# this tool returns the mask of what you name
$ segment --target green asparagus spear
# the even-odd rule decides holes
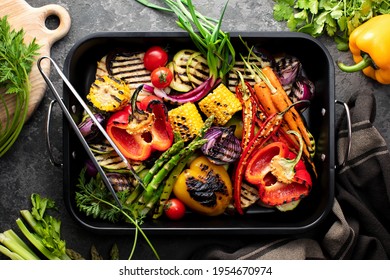
[[[184,148],[184,141],[185,140],[181,139],[179,141],[175,143],[165,152],[160,156],[154,164],[149,170],[149,171],[145,176],[143,180],[145,185],[149,184],[153,177],[160,169],[166,161],[173,157],[176,154],[182,149]]]
[[[195,150],[199,148],[207,142],[207,139],[201,139],[197,141],[193,141],[186,147],[174,156],[167,162],[164,165],[159,171],[158,173],[153,176],[153,178],[141,195],[135,205],[134,203],[132,207],[136,215],[137,211],[139,214],[145,206],[150,200],[153,196],[153,194],[157,189],[162,182],[172,169],[177,165],[181,158],[185,157],[189,154],[192,154]]]
[[[200,130],[197,136],[185,147],[173,156],[172,156],[170,160],[163,165],[157,173],[153,176],[151,180],[147,185],[145,189],[139,197],[137,203],[133,204],[131,208],[133,212],[136,216],[140,214],[145,206],[149,203],[152,198],[154,193],[166,177],[179,162],[181,159],[186,157],[191,154],[207,142],[207,139],[203,139],[205,133],[211,126],[215,117],[212,114],[205,122],[203,126]]]
[[[175,168],[172,171],[166,181],[164,185],[164,187],[162,193],[159,198],[158,203],[156,206],[156,209],[153,215],[153,219],[157,219],[158,218],[162,215],[165,203],[169,198],[171,194],[173,187],[174,183],[185,167],[187,163],[190,159],[192,157],[193,153],[189,153],[186,157],[182,158]]]
[[[155,163],[142,179],[144,183],[145,186],[150,183],[150,182],[155,174],[157,173],[164,163],[181,150],[184,146],[184,142],[182,139],[178,139],[172,146],[159,157]],[[137,199],[144,189],[139,183],[130,195],[126,201],[126,204],[131,204]]]

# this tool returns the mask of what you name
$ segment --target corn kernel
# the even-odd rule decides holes
[[[196,106],[192,103],[185,103],[173,109],[168,112],[168,116],[169,120],[174,132],[179,133],[184,141],[188,141],[192,139],[197,135],[199,131],[203,126],[203,121],[201,116]]]
[[[208,117],[214,115],[215,117],[214,124],[219,125],[225,125],[231,118],[234,114],[242,109],[241,103],[237,97],[222,83],[214,89],[212,93],[209,94],[203,99],[198,104],[201,111]]]

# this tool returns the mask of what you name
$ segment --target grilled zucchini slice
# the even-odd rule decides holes
[[[207,62],[207,61],[204,57],[200,52],[194,52],[189,58],[187,64],[186,70],[187,76],[193,87],[195,88],[199,86],[208,79],[209,75],[209,68]]]

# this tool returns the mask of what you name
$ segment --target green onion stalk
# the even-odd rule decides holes
[[[218,81],[222,80],[225,76],[233,67],[235,63],[235,51],[231,43],[229,33],[222,32],[221,27],[222,21],[228,2],[225,5],[218,21],[212,19],[204,16],[197,11],[191,0],[164,0],[164,3],[169,7],[167,8],[153,4],[146,0],[135,0],[145,6],[158,10],[175,13],[178,19],[177,22],[178,26],[187,32],[195,45],[205,58],[206,57],[209,69],[209,78],[203,83],[207,83],[203,91],[206,95],[209,90],[215,86]],[[202,97],[205,95],[199,95]]]

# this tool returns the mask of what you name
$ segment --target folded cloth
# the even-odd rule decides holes
[[[192,258],[197,259],[337,259],[390,259],[390,154],[386,143],[373,124],[375,117],[376,109],[375,96],[371,93],[354,93],[348,102],[351,114],[352,133],[350,154],[344,165],[338,169],[336,178],[335,197],[332,209],[326,220],[320,228],[313,230],[313,234],[307,234],[303,237],[298,236],[281,238],[263,237],[261,242],[246,245],[238,250],[218,245],[211,245],[200,249],[193,254]],[[346,127],[346,114],[344,113],[340,118],[337,128],[338,133],[337,152],[339,162],[343,162],[348,140],[348,135]]]

